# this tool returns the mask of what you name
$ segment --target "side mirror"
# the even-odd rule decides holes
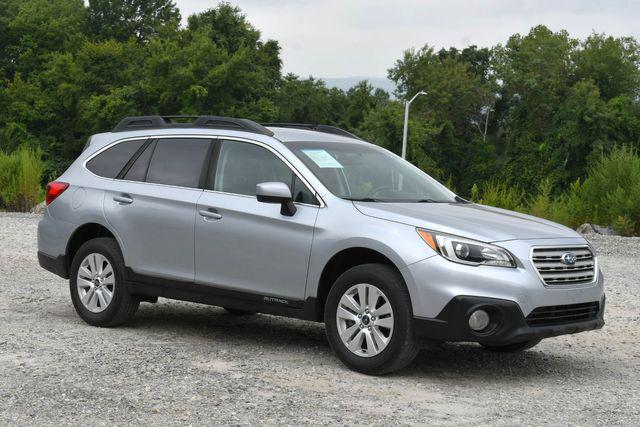
[[[289,186],[282,182],[266,182],[257,184],[256,189],[256,194],[258,202],[280,204],[281,206],[280,214],[287,216],[293,216],[297,210],[293,202],[293,198]]]

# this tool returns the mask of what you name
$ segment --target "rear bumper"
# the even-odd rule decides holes
[[[38,257],[39,265],[43,268],[65,279],[69,278],[66,257],[62,255],[57,257],[52,257],[38,250]]]
[[[457,296],[450,301],[436,318],[426,318],[414,317],[413,325],[414,333],[418,338],[442,341],[457,341],[482,342],[497,345],[515,343],[598,329],[604,326],[604,316],[605,300],[604,295],[598,303],[598,310],[596,314],[585,319],[567,321],[561,318],[544,324],[531,325],[527,320],[516,302],[500,299],[471,296]],[[491,314],[492,323],[484,332],[475,332],[468,326],[468,319],[472,312],[480,308],[484,309]]]

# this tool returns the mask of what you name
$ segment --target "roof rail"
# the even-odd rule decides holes
[[[300,129],[311,130],[319,132],[332,134],[361,140],[363,139],[345,130],[331,125],[315,124],[287,123],[262,123],[263,126],[270,127],[274,127],[291,128]]]
[[[243,131],[261,134],[269,136],[273,136],[273,132],[261,125],[248,119],[243,119],[218,116],[188,116],[184,115],[172,116],[164,116],[154,115],[152,116],[137,116],[127,117],[121,120],[111,132],[117,132],[154,129],[179,128],[196,128],[225,129]]]

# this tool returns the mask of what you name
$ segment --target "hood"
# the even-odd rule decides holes
[[[495,242],[519,239],[573,238],[581,236],[571,229],[556,223],[536,217],[502,209],[471,203],[398,203],[354,202],[355,207],[364,215],[469,238],[486,242]]]

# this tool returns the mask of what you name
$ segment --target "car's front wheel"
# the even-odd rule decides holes
[[[130,319],[135,313],[139,305],[140,299],[126,291],[124,277],[124,262],[119,248],[115,240],[111,238],[97,238],[84,243],[75,254],[70,271],[70,291],[73,304],[79,316],[86,322],[92,325],[105,327],[118,325]]]
[[[410,363],[417,355],[418,347],[413,336],[412,325],[412,310],[409,295],[403,280],[398,271],[390,266],[382,264],[366,264],[351,268],[338,278],[331,289],[327,298],[324,315],[325,325],[329,342],[334,351],[344,364],[359,372],[376,375],[388,373],[401,369]]]

